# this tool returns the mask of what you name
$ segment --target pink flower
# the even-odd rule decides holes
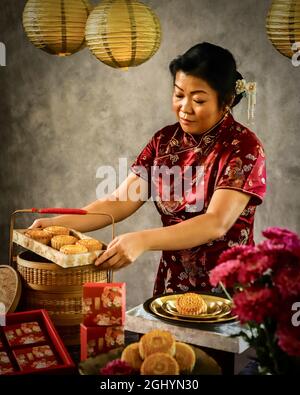
[[[237,281],[237,275],[240,268],[241,264],[239,260],[229,260],[216,266],[210,273],[210,277],[209,278],[210,282],[213,286],[217,286],[221,281],[223,283],[225,287],[230,288],[232,288]]]
[[[281,240],[286,237],[291,238],[295,237],[298,238],[298,235],[295,233],[286,228],[274,227],[269,227],[262,231],[262,233],[266,238],[271,239],[276,239]]]
[[[260,244],[260,248],[261,250],[266,252],[271,253],[275,256],[279,256],[277,257],[280,258],[282,254],[289,255],[291,260],[292,259],[298,259],[300,256],[300,243],[299,243],[295,240],[281,240],[281,241],[273,239],[273,240],[267,239],[269,240],[266,240]]]
[[[132,368],[127,362],[120,360],[122,359],[117,359],[112,361],[108,362],[106,366],[100,369],[100,374],[103,375],[129,375],[133,373],[133,369]]]
[[[299,266],[284,265],[283,267],[277,270],[273,276],[273,280],[275,287],[277,287],[282,297],[286,299],[292,297],[299,297],[300,301],[300,273]]]
[[[276,313],[277,307],[277,295],[275,291],[269,288],[250,287],[241,292],[234,295],[233,300],[234,305],[233,312],[238,315],[241,323],[245,323],[250,320],[259,324],[263,322],[266,317],[270,317]]]
[[[240,245],[238,246],[232,247],[222,252],[218,260],[218,264],[231,260],[238,259],[241,253],[247,251],[252,250],[253,247],[252,246]]]
[[[269,243],[266,241],[262,244],[270,248],[278,251],[282,249],[283,250],[288,251],[297,257],[300,257],[300,240],[299,236],[295,233],[285,228],[271,227],[263,231],[262,234],[268,239]]]
[[[253,282],[263,275],[266,271],[272,267],[276,261],[272,255],[261,252],[257,247],[251,251],[246,251],[242,254],[240,258],[242,262],[238,276],[238,280],[241,284],[245,284]]]
[[[278,338],[278,343],[279,347],[289,355],[292,356],[300,356],[300,327],[295,327],[291,326],[291,323],[289,326],[280,324],[279,325],[276,333]]]

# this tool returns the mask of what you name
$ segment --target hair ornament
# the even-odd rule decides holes
[[[237,95],[241,94],[248,99],[248,123],[253,125],[254,121],[255,114],[256,98],[256,82],[248,82],[244,79],[240,79],[236,81],[236,86],[235,91]]]

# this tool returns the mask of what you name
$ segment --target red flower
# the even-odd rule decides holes
[[[241,264],[239,260],[230,260],[228,261],[220,264],[215,267],[210,273],[210,277],[209,278],[210,282],[213,286],[217,286],[221,281],[223,283],[225,287],[230,288],[232,288],[237,281],[237,275],[240,268]]]
[[[299,297],[300,301],[300,273],[299,266],[293,265],[294,266],[288,265],[284,265],[283,267],[277,270],[273,277],[274,284],[278,289],[282,297],[286,299],[292,297]]]
[[[300,327],[294,327],[290,324],[289,326],[285,325],[282,325],[281,322],[278,326],[277,332],[276,332],[278,339],[278,343],[279,347],[289,355],[292,356],[300,356]]]
[[[254,286],[244,290],[243,292],[238,293],[234,295],[233,300],[234,305],[233,312],[238,315],[239,319],[241,323],[245,323],[250,320],[259,324],[263,322],[266,317],[270,317],[276,313],[277,309],[277,294],[272,289],[268,288],[259,288]]]
[[[238,275],[238,279],[241,284],[246,284],[252,282],[256,280],[269,269],[273,266],[276,261],[272,255],[264,253],[257,248],[253,248],[253,251],[246,251],[242,254],[240,258],[242,262]]]
[[[277,251],[288,251],[295,256],[299,258],[300,256],[300,240],[299,236],[295,233],[285,228],[280,228],[274,227],[272,228],[268,228],[261,233],[269,240],[262,243],[262,247]]]
[[[241,253],[250,250],[252,250],[253,247],[244,245],[240,245],[238,246],[232,247],[222,252],[218,260],[218,264],[220,264],[227,261],[232,260],[238,259]]]
[[[119,359],[118,359],[108,362],[106,366],[100,369],[100,374],[103,375],[128,375],[133,374],[133,370],[131,366],[126,362]]]
[[[274,227],[268,227],[270,228],[266,228],[262,233],[266,238],[271,239],[276,239],[281,240],[286,237],[289,238],[298,238],[298,235],[295,233],[286,228]]]

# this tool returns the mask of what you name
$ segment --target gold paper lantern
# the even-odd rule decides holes
[[[87,0],[28,0],[23,11],[23,25],[28,38],[36,47],[54,55],[65,56],[70,55],[82,49],[85,45],[85,27],[87,19],[92,8]]]
[[[95,56],[102,62],[114,68],[125,68],[137,66],[145,62],[153,56],[157,51],[160,45],[161,39],[161,31],[159,19],[149,7],[136,0],[104,0],[91,12],[86,25],[86,39],[87,45]]]
[[[300,0],[273,0],[269,12],[268,12],[266,24],[268,37],[276,49],[285,56],[291,58],[295,52],[296,48],[293,48],[293,44],[300,41]]]

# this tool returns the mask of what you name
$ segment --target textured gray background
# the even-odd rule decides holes
[[[7,67],[0,67],[0,100],[1,132],[0,147],[1,207],[0,262],[7,263],[9,215],[14,209],[41,206],[81,207],[96,198],[96,188],[99,182],[96,176],[96,169],[103,164],[118,167],[118,157],[128,158],[128,166],[154,133],[162,126],[176,122],[171,110],[172,83],[168,70],[169,61],[195,44],[204,40],[229,48],[235,56],[241,73],[248,79],[255,79],[258,84],[258,101],[255,131],[264,144],[268,160],[268,192],[264,204],[258,208],[256,219],[256,241],[260,241],[260,231],[266,227],[276,225],[300,231],[299,205],[299,126],[300,122],[299,103],[300,99],[299,80],[300,67],[293,67],[291,61],[281,55],[273,48],[266,35],[265,18],[271,1],[255,0],[144,0],[159,15],[163,32],[162,44],[157,54],[145,64],[126,72],[113,69],[101,63],[86,49],[70,57],[60,58],[49,55],[30,44],[23,32],[21,20],[25,0],[0,0],[0,40],[7,46]],[[151,296],[153,283],[160,252],[145,253],[138,261],[116,275],[114,279],[127,282],[128,308]],[[151,202],[147,202],[135,215],[117,226],[118,234],[161,225],[160,219]],[[246,104],[244,100],[234,114],[238,121],[246,122]],[[95,231],[96,236],[106,241],[110,241],[110,229]],[[20,224],[25,225],[31,222],[24,217]]]

